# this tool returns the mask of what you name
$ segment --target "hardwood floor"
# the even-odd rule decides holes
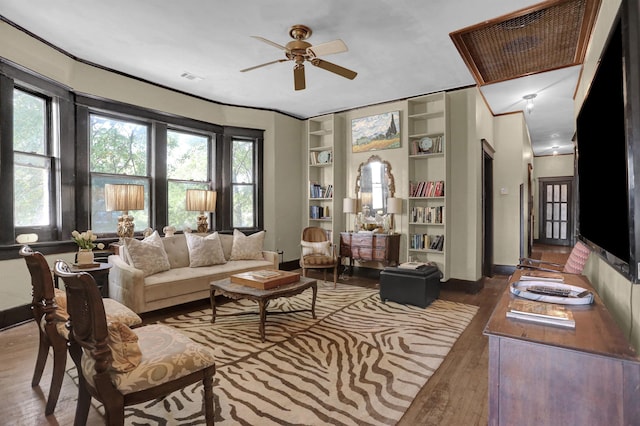
[[[484,278],[484,288],[476,294],[447,289],[445,285],[440,294],[440,298],[479,306],[477,314],[455,344],[441,365],[418,394],[398,425],[486,425],[488,420],[488,339],[482,333],[500,294],[504,291],[508,276],[495,276],[491,278]],[[47,363],[40,385],[34,388],[30,386],[37,350],[37,328],[33,321],[0,332],[0,381],[4,398],[0,399],[0,424],[25,425],[73,425],[77,387],[65,376],[57,407],[53,415],[45,417],[44,412],[51,376],[51,358]],[[208,301],[187,305],[178,310],[163,310],[143,317],[145,323],[154,321],[161,317],[208,305]],[[377,280],[354,276],[343,282],[349,284],[376,288]],[[101,416],[92,406],[87,424],[92,425],[104,424]],[[545,250],[567,253],[571,248],[534,247],[534,256]],[[321,272],[312,272],[310,276],[322,279]],[[67,365],[72,365],[70,358]]]

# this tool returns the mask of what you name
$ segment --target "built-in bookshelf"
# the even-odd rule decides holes
[[[343,118],[337,114],[330,114],[312,118],[307,121],[307,150],[308,154],[307,167],[308,188],[307,193],[307,226],[318,226],[331,231],[333,240],[337,245],[342,222],[343,179],[344,160],[339,157],[343,151],[342,143],[343,125]]]
[[[448,222],[447,218],[448,208],[448,189],[446,184],[450,172],[448,167],[447,110],[446,93],[442,92],[410,99],[407,102],[408,130],[408,176],[409,182],[408,195],[408,233],[407,256],[408,261],[435,262],[443,273],[443,280],[449,280],[449,253],[447,245]]]

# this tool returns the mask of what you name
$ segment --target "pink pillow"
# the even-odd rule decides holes
[[[563,269],[563,272],[577,274],[581,274],[588,259],[590,252],[590,248],[580,241],[578,241],[572,250],[568,259]]]

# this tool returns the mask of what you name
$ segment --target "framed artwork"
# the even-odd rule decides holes
[[[352,142],[352,152],[355,153],[387,149],[400,148],[400,115],[399,111],[394,111],[386,113],[359,118],[353,119],[351,124]]]

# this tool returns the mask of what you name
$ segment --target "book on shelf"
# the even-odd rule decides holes
[[[509,318],[517,319],[544,324],[553,325],[566,328],[575,328],[575,321],[572,312],[563,305],[522,299],[514,299],[509,302],[508,309],[506,315]]]

